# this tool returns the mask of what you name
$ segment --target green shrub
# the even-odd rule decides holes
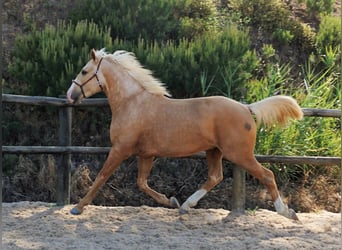
[[[130,0],[101,0],[97,1],[87,0],[79,0],[78,7],[71,13],[71,17],[74,22],[81,20],[91,20],[96,23],[101,27],[104,26],[111,27],[111,35],[113,39],[118,38],[136,42],[139,38],[148,41],[158,41],[177,40],[184,37],[191,38],[213,28],[216,29],[217,21],[217,12],[213,1],[207,0],[144,0],[140,1]]]
[[[154,75],[166,83],[168,88],[172,93],[174,97],[187,97],[219,94],[229,96],[234,96],[239,93],[239,88],[242,88],[252,74],[257,65],[258,61],[255,53],[250,50],[250,43],[247,31],[239,30],[235,25],[231,25],[221,32],[215,32],[214,34],[206,33],[201,36],[196,37],[192,40],[182,39],[177,42],[171,41],[162,44],[154,42],[150,42],[140,39],[137,43],[125,41],[121,39],[115,39],[112,46],[116,49],[124,49],[134,52],[139,61],[145,66],[153,71]]]
[[[312,16],[314,16],[320,14],[329,14],[331,13],[333,9],[333,5],[335,1],[336,0],[305,0],[306,6],[307,6],[306,11]]]
[[[38,95],[57,96],[65,93],[71,82],[81,68],[89,58],[89,52],[91,48],[97,48],[106,47],[110,49],[112,44],[110,35],[108,29],[100,29],[95,23],[86,22],[80,22],[75,25],[64,22],[59,22],[56,27],[47,25],[43,31],[35,29],[29,34],[17,37],[13,54],[13,59],[9,67],[9,71],[13,78],[28,84],[28,92],[20,94]]]
[[[286,155],[290,156],[294,155],[311,156],[339,156],[341,152],[341,131],[339,119],[333,118],[305,117],[300,121],[292,122],[287,128],[276,128],[266,129],[262,126],[258,133],[256,148],[256,154],[274,155]],[[249,103],[277,94],[284,94],[289,95],[295,98],[303,108],[316,108],[341,109],[341,89],[335,69],[331,68],[322,71],[318,71],[316,66],[309,62],[304,66],[302,74],[304,77],[302,86],[298,88],[298,82],[292,90],[288,85],[279,84],[279,81],[272,81],[269,77],[265,76],[259,80],[255,79],[248,84],[247,101]],[[310,166],[293,166],[289,167],[285,165],[270,166],[280,181],[302,177],[307,173],[313,171],[317,170]],[[283,71],[281,78],[285,79],[289,77],[289,72]]]
[[[283,1],[277,0],[233,0],[231,5],[241,13],[242,17],[249,20],[248,25],[251,25],[255,27],[260,27],[264,35],[272,34],[273,38],[282,45],[292,44],[301,45],[302,50],[307,52],[309,55],[315,48],[315,34],[309,26],[302,23],[295,19],[291,18],[291,13]]]
[[[187,5],[181,14],[180,22],[179,33],[178,37],[191,39],[197,36],[209,31],[212,33],[218,29],[218,13],[214,1],[210,0],[192,0],[188,1]]]
[[[161,43],[147,41],[141,38],[136,42],[117,38],[112,41],[108,30],[104,31],[98,28],[96,24],[83,21],[74,26],[70,23],[60,22],[56,28],[48,26],[42,31],[35,30],[30,34],[17,39],[13,63],[10,66],[10,71],[14,77],[27,83],[29,87],[28,95],[42,95],[57,96],[64,93],[69,86],[71,80],[89,58],[89,50],[93,47],[97,49],[104,47],[110,52],[114,50],[123,49],[134,52],[141,63],[155,72],[155,76],[159,78],[167,84],[169,89],[175,97],[184,97],[219,94],[231,96],[235,94],[234,90],[242,87],[251,76],[257,64],[257,59],[255,53],[249,50],[250,44],[248,32],[238,29],[235,25],[231,25],[221,32],[216,31],[212,33],[207,32],[190,40],[186,39]],[[207,78],[213,80],[205,94],[201,89],[201,79],[203,85],[203,74],[206,74]]]
[[[282,45],[289,45],[292,40],[293,40],[294,36],[291,32],[292,31],[281,29],[282,28],[277,28],[272,34],[272,39],[274,39]]]
[[[161,45],[157,43],[148,43],[141,40],[132,50],[143,64],[154,71],[156,76],[168,85],[169,89],[175,97],[184,97],[219,94],[230,95],[236,94],[233,90],[243,86],[246,81],[251,77],[252,73],[256,66],[257,60],[255,53],[250,51],[250,44],[248,32],[239,30],[236,26],[232,25],[221,32],[213,34],[207,33],[197,37],[192,40],[183,39],[177,42],[171,41]],[[121,42],[120,46],[128,46],[127,43],[125,45]],[[203,88],[208,90],[203,94]]]
[[[341,19],[340,17],[328,16],[323,16],[319,27],[319,30],[316,37],[316,41],[317,47],[319,52],[323,52],[326,48],[326,47],[331,46],[334,48],[336,47],[340,47],[342,37],[341,32]]]
[[[333,66],[339,67],[341,62],[340,61],[340,57],[339,48],[335,47],[334,49],[332,46],[327,46],[329,47],[326,47],[322,54],[320,56],[320,60],[323,64],[323,68],[328,68],[335,67]],[[338,71],[336,72],[340,72],[342,71]]]
[[[295,20],[289,24],[292,26],[291,30],[294,36],[293,43],[296,44],[300,44],[301,46],[302,51],[306,51],[306,54],[310,54],[311,52],[316,51],[316,47],[315,42],[316,38],[316,34],[312,28],[308,25],[303,23],[301,23]]]
[[[232,0],[230,4],[236,9],[240,12],[243,17],[248,18],[250,25],[258,26],[264,30],[269,31],[274,31],[278,28],[284,28],[284,26],[288,21],[290,14],[289,10],[288,10],[283,2],[278,0]]]
[[[265,60],[269,60],[275,56],[276,55],[275,50],[272,45],[268,44],[263,44],[262,51],[262,56]]]
[[[130,0],[100,0],[96,1],[88,0],[80,0],[78,3],[78,7],[71,13],[70,17],[75,23],[81,20],[91,20],[101,26],[111,27],[111,35],[113,39],[117,37],[128,40],[132,40],[136,41],[140,38],[147,40],[167,40],[176,36],[178,25],[178,17],[185,4],[185,0],[160,0],[156,1],[152,0],[144,0],[140,1]]]

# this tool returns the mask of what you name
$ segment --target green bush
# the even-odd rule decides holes
[[[186,97],[208,95],[221,94],[231,96],[237,94],[235,90],[243,86],[250,77],[257,64],[257,59],[255,53],[250,50],[250,44],[248,32],[239,30],[235,25],[230,25],[224,31],[213,34],[207,33],[197,37],[192,40],[183,39],[177,42],[169,41],[162,45],[155,43],[147,43],[141,40],[132,50],[143,64],[154,71],[156,76],[168,85],[169,89],[175,97]],[[114,47],[131,46],[123,43],[116,45],[118,41],[114,41]],[[207,89],[204,94],[203,89]]]
[[[213,34],[218,28],[218,12],[214,3],[214,1],[210,0],[190,0],[192,1],[187,1],[187,5],[183,11],[181,11],[180,24],[178,35],[179,38],[186,38],[191,39],[197,36],[209,31]]]
[[[290,25],[292,26],[291,30],[294,36],[293,43],[296,44],[300,44],[301,46],[302,51],[304,52],[308,55],[312,52],[316,51],[316,47],[315,42],[316,38],[316,34],[312,28],[308,25],[294,20]]]
[[[307,8],[307,12],[312,16],[314,16],[320,14],[329,14],[331,13],[333,9],[333,5],[335,1],[336,0],[304,0],[306,4]]]
[[[342,37],[341,32],[341,19],[340,17],[328,16],[323,16],[319,27],[319,30],[316,37],[316,41],[317,47],[319,52],[323,52],[326,48],[326,47],[331,46],[334,48],[336,47],[340,47]]]
[[[101,26],[111,27],[111,35],[113,39],[118,38],[136,42],[139,38],[148,41],[158,41],[177,40],[184,37],[191,38],[212,28],[216,28],[217,22],[217,12],[213,1],[207,0],[144,0],[140,1],[130,0],[101,0],[97,1],[87,0],[80,0],[76,9],[71,14],[71,19],[75,22],[82,20],[91,20]]]
[[[284,45],[288,45],[293,40],[294,36],[291,32],[292,31],[281,29],[282,28],[277,28],[272,34],[272,38],[279,42],[280,44]]]
[[[70,23],[60,22],[56,28],[48,26],[42,31],[34,30],[31,34],[17,38],[13,62],[10,66],[10,73],[17,79],[28,83],[29,88],[28,95],[42,95],[57,96],[64,93],[77,73],[89,58],[89,51],[93,46],[96,50],[105,47],[109,51],[123,49],[134,52],[141,63],[155,72],[155,76],[159,78],[167,84],[169,89],[175,97],[184,97],[219,94],[231,96],[235,94],[234,90],[242,86],[251,76],[257,62],[255,53],[250,51],[250,43],[247,31],[240,30],[234,25],[229,25],[222,31],[206,32],[191,39],[181,39],[177,41],[170,40],[165,42],[148,41],[142,38],[135,41],[130,41],[123,39],[111,39],[109,30],[102,30],[93,22],[82,21],[74,25]],[[203,91],[201,84],[207,85],[207,91]],[[207,76],[204,81],[203,75]]]
[[[256,27],[260,27],[262,32],[264,31],[263,35],[267,35],[270,33],[276,41],[280,43],[280,45],[291,44],[301,45],[302,50],[307,52],[307,54],[315,50],[315,34],[309,26],[302,23],[295,19],[291,18],[291,13],[283,1],[277,0],[233,0],[231,4],[234,8],[240,12],[243,18],[249,20],[248,24]]]
[[[83,21],[75,25],[65,22],[59,22],[56,27],[47,24],[44,30],[34,30],[29,34],[17,37],[13,52],[13,59],[9,67],[9,71],[12,77],[27,84],[27,93],[20,94],[39,95],[56,96],[64,94],[71,83],[71,81],[89,58],[89,52],[91,48],[97,48],[106,47],[110,49],[112,45],[109,29],[101,29],[94,23]]]
[[[311,156],[339,156],[341,152],[341,129],[339,119],[333,118],[309,117],[305,117],[300,121],[292,122],[287,128],[275,128],[267,129],[261,127],[258,133],[255,154],[276,155],[286,155],[290,156],[294,155]],[[299,88],[297,83],[292,89],[287,85],[279,84],[279,81],[275,81],[270,77],[266,76],[260,79],[255,79],[248,84],[247,101],[249,103],[277,94],[282,94],[289,95],[295,98],[303,108],[316,108],[341,109],[341,88],[339,82],[339,78],[334,68],[325,69],[324,71],[317,71],[318,67],[308,62],[302,71],[303,79],[303,83]],[[276,166],[270,165],[270,167],[276,174],[280,181],[301,177],[310,172],[316,171],[316,169],[310,166],[293,166],[289,167],[285,165]],[[281,71],[277,79],[285,79],[289,77],[289,71]],[[330,172],[337,172],[339,168],[336,166],[335,170]]]
[[[178,19],[180,12],[185,6],[185,0],[161,0],[157,1],[151,0],[144,0],[140,1],[130,0],[100,0],[96,1],[88,0],[81,0],[77,3],[78,7],[71,13],[70,17],[75,23],[81,20],[91,20],[101,26],[111,27],[111,35],[113,39],[118,37],[123,39],[136,41],[140,38],[147,40],[165,40],[175,38],[179,24]]]
[[[217,29],[218,25],[218,14],[214,2],[210,0],[144,0],[140,1],[130,0],[100,0],[95,2],[91,0],[79,0],[78,7],[71,14],[71,19],[75,22],[82,20],[92,20],[100,26],[104,26],[111,27],[111,35],[113,39],[118,38],[136,42],[140,39],[148,41],[163,41],[172,40],[176,41],[182,38],[192,38],[209,30],[212,31]]]
[[[248,18],[250,25],[258,26],[264,30],[269,31],[274,31],[278,28],[284,28],[284,26],[288,21],[290,15],[290,11],[288,10],[283,2],[278,0],[232,0],[230,4],[234,7],[233,8],[239,11],[243,17]]]

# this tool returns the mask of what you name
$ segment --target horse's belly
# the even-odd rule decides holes
[[[140,155],[143,156],[170,157],[181,157],[190,155],[213,148],[215,147],[215,143],[202,137],[194,137],[190,138],[186,135],[178,135],[171,137],[165,137],[163,136],[158,139],[151,140],[147,142],[140,145],[144,147],[139,147]]]

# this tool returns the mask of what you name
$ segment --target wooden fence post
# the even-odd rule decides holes
[[[245,211],[245,199],[246,195],[245,188],[246,175],[245,170],[237,166],[233,166],[233,176],[232,193],[233,191],[232,200],[232,212],[240,214],[243,214]]]
[[[57,182],[56,193],[57,205],[60,206],[70,203],[70,190],[71,168],[71,153],[64,153],[60,155],[57,170]],[[72,107],[60,107],[59,110],[59,142],[59,146],[71,146],[71,142],[72,114]]]

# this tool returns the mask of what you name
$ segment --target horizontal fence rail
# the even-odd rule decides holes
[[[73,105],[75,104],[70,104],[68,100],[65,98],[48,97],[40,96],[28,96],[18,95],[6,94],[2,94],[2,102],[7,103],[15,103],[29,105],[38,105],[36,106],[47,105],[61,107],[75,107],[100,106],[104,106],[108,105],[108,102],[106,98],[93,98],[85,99],[79,104]]]
[[[30,105],[48,105],[60,107],[74,107],[105,106],[109,104],[106,98],[94,98],[84,99],[81,103],[76,105],[70,104],[66,98],[45,97],[41,96],[28,96],[18,95],[6,94],[2,94],[2,102],[7,103],[16,103]],[[322,117],[328,117],[337,118],[341,117],[341,110],[331,109],[306,108],[305,108],[301,108],[305,116]]]
[[[70,204],[70,184],[71,154],[107,154],[111,147],[97,147],[71,146],[71,131],[72,107],[83,107],[108,106],[108,101],[104,98],[94,98],[86,99],[80,104],[74,105],[70,104],[66,98],[60,98],[37,96],[26,96],[20,95],[2,94],[2,103],[14,103],[26,105],[51,106],[55,106],[60,109],[59,116],[60,121],[59,138],[58,140],[59,146],[2,146],[2,154],[56,154],[61,156],[57,171],[58,176],[57,181],[57,205]],[[267,155],[256,155],[257,160],[261,163],[294,164],[301,164],[331,166],[341,164],[341,157],[305,156],[283,156],[277,155],[273,156]],[[233,211],[239,212],[243,212],[245,208],[245,171],[237,167],[234,167],[233,174],[233,197],[232,205]],[[322,117],[341,118],[341,110],[325,109],[302,108],[304,116],[317,117]],[[201,159],[205,159],[205,153],[201,152],[184,158]]]
[[[110,152],[111,147],[96,147],[74,146],[2,146],[2,152],[9,154],[63,154],[67,153],[76,154],[106,154]],[[327,166],[339,165],[341,162],[341,158],[339,157],[308,156],[286,156],[276,155],[272,156],[266,155],[255,155],[256,159],[261,163],[272,163],[295,164],[320,165]],[[206,157],[204,152],[199,152],[201,153],[194,154],[184,158],[201,159],[205,159]]]

